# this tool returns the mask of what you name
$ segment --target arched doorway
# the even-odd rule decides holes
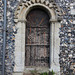
[[[39,8],[34,8],[36,9],[32,9],[28,14],[26,18],[27,19],[26,28],[26,37],[25,52],[25,66],[28,67],[32,67],[30,66],[36,67],[34,66],[41,67],[49,67],[49,60],[50,56],[49,58],[50,54],[50,26],[49,21],[50,19],[48,14],[43,10]]]
[[[27,62],[26,61],[28,61],[28,59],[26,60],[26,56],[28,58],[28,56],[27,55],[29,55],[30,56],[30,51],[28,51],[28,50],[30,50],[30,49],[28,49],[28,47],[27,46],[29,46],[29,45],[32,46],[33,49],[31,50],[31,54],[33,54],[34,55],[34,51],[36,51],[36,46],[38,48],[39,51],[38,52],[39,55],[44,54],[44,51],[46,51],[46,54],[47,52],[49,53],[47,50],[48,50],[48,47],[50,51],[50,54],[49,55],[50,55],[50,59],[49,59],[50,63],[48,62],[46,63],[45,67],[47,67],[47,71],[52,70],[55,71],[56,73],[60,73],[60,64],[59,64],[59,50],[60,50],[60,47],[59,46],[60,46],[59,29],[60,28],[60,22],[59,22],[60,17],[57,17],[57,13],[56,12],[57,10],[60,10],[58,8],[54,7],[53,3],[49,3],[45,0],[43,1],[43,0],[41,0],[39,1],[39,0],[37,0],[38,2],[35,1],[35,0],[31,0],[32,1],[22,2],[22,3],[20,3],[20,5],[17,8],[14,14],[15,14],[14,21],[15,21],[15,24],[17,28],[17,33],[15,34],[15,52],[14,52],[14,55],[15,55],[15,66],[14,66],[14,72],[23,72],[24,70],[32,70],[32,69],[36,69],[32,67],[30,68],[30,66],[35,66],[36,67],[36,66],[44,66],[45,63],[44,61],[45,60],[45,58],[43,58],[41,59],[41,56],[40,56],[40,59],[38,58],[38,60],[37,60],[39,63],[40,59],[42,60],[42,62],[44,62],[44,64],[41,65],[41,64],[40,65],[39,64],[37,65],[34,63],[33,64],[31,62],[34,62],[32,61],[30,62],[30,64],[26,64]],[[50,19],[47,19],[48,20],[48,24],[50,22],[50,27],[49,27],[50,29],[47,28],[47,30],[46,31],[48,30],[49,31],[50,30],[50,32],[49,33],[50,35],[48,35],[48,36],[50,36],[49,39],[48,43],[49,43],[49,46],[47,46],[48,44],[46,44],[44,42],[47,42],[47,41],[45,41],[42,43],[40,45],[37,43],[35,44],[34,41],[32,39],[34,39],[34,37],[32,37],[30,38],[30,36],[35,36],[33,34],[35,34],[34,30],[36,30],[37,31],[36,34],[38,35],[36,37],[39,38],[39,33],[43,32],[39,30],[39,27],[35,27],[35,29],[34,29],[34,27],[29,27],[29,30],[28,30],[28,35],[27,35],[27,29],[28,27],[27,27],[28,25],[27,25],[29,21],[27,20],[27,14],[28,14],[34,10],[34,8],[36,8],[39,7],[41,9],[41,11],[45,12],[46,15],[47,15],[48,18],[49,18],[50,15]],[[28,35],[29,35],[29,39],[31,39],[32,42],[31,42],[31,44],[30,44],[30,41],[28,43],[26,43],[27,42],[27,37],[28,37]],[[36,21],[35,22],[37,22],[38,25],[41,21],[43,19],[41,18],[39,16],[40,20]],[[34,22],[34,20],[36,20],[36,19],[34,19],[33,16],[32,19],[31,19],[32,21],[30,22],[30,25],[32,24],[32,22]],[[43,26],[45,26],[42,24],[43,25],[42,27],[40,27],[41,30],[45,31],[45,29],[43,29]],[[41,37],[43,36],[47,36],[47,34],[46,35],[44,35],[46,32],[44,34],[41,35]],[[30,31],[32,34],[31,35],[29,35]],[[50,68],[48,68],[48,65],[50,65]],[[44,55],[42,55],[43,57],[46,57]],[[46,68],[44,68],[44,69],[42,68],[43,70],[45,69],[46,70]],[[37,15],[39,14],[36,12]],[[45,19],[45,22],[47,23]],[[45,38],[42,38],[42,40]],[[31,55],[31,57],[34,57]],[[26,67],[29,66],[29,68]],[[45,15],[43,17],[45,17]],[[33,18],[34,20],[32,20]],[[44,23],[44,21],[42,23]],[[33,47],[32,45],[34,45]],[[27,51],[26,49],[28,49]],[[26,53],[28,51],[28,53]],[[36,54],[37,52],[35,52]],[[41,52],[43,52],[42,54]],[[40,38],[41,41],[41,38]],[[27,54],[27,55],[24,55]],[[34,60],[34,59],[31,59]],[[60,74],[57,74],[60,75]],[[42,10],[42,9],[44,9]],[[29,12],[29,11],[31,11]],[[45,11],[47,11],[45,12]],[[46,13],[46,12],[48,12]],[[60,13],[58,12],[58,13]],[[47,13],[49,13],[47,14]],[[42,16],[40,15],[40,16]],[[49,47],[49,46],[51,46]],[[41,47],[39,48],[39,47]],[[32,50],[34,50],[32,51]],[[29,58],[30,59],[30,57]],[[39,69],[39,67],[38,68]],[[54,8],[54,9],[53,9]],[[32,10],[33,9],[33,10]],[[55,9],[55,10],[54,10]],[[39,23],[38,22],[39,22]],[[49,26],[49,25],[48,25]],[[33,31],[32,30],[33,30]],[[39,31],[40,31],[40,32]],[[38,33],[38,34],[37,33]],[[39,41],[39,40],[38,40]],[[37,41],[36,41],[37,42]],[[46,46],[45,46],[46,45]],[[27,48],[26,47],[27,47]],[[30,48],[30,47],[29,47]],[[34,49],[35,49],[35,50]],[[45,50],[44,49],[45,49]],[[41,53],[41,54],[40,54]],[[37,56],[36,56],[37,57]],[[36,58],[37,59],[37,58]],[[40,68],[41,69],[41,68]]]

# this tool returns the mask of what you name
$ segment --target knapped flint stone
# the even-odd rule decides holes
[[[69,75],[69,69],[68,66],[66,65],[68,62],[73,62],[75,60],[75,57],[73,55],[75,53],[74,50],[75,50],[75,48],[73,47],[73,45],[71,45],[71,47],[70,47],[69,43],[67,41],[69,41],[68,39],[71,39],[70,44],[74,41],[74,38],[75,38],[75,33],[74,30],[75,30],[74,27],[75,27],[75,25],[73,25],[74,23],[73,21],[75,18],[74,16],[68,13],[69,11],[71,11],[71,13],[75,14],[72,11],[75,10],[73,9],[73,4],[72,3],[74,2],[74,0],[70,0],[70,3],[69,0],[65,0],[63,1],[63,0],[61,0],[60,2],[58,0],[56,0],[58,5],[65,11],[63,12],[63,22],[62,23],[63,23],[63,27],[60,28],[61,29],[61,32],[60,33],[61,44],[60,47],[61,47],[61,54],[60,54],[60,66],[61,66],[61,75],[67,74],[68,73],[68,75]],[[7,36],[9,39],[7,39],[7,44],[10,44],[13,43],[13,41],[12,42],[10,37],[13,37],[13,35],[10,35],[16,32],[17,33],[15,29],[12,30],[9,29],[11,24],[12,25],[11,27],[12,28],[14,24],[12,21],[13,21],[13,18],[12,17],[14,16],[10,14],[7,14],[8,17],[7,18],[9,20],[7,22],[8,22],[7,27],[8,27],[8,32],[10,33]],[[13,44],[7,48],[8,49],[8,53],[11,53],[11,55],[10,56],[12,57],[5,60],[7,62],[6,65],[8,65],[8,66],[6,66],[7,68],[6,67],[7,71],[6,71],[7,73],[6,73],[7,75],[11,75],[12,72],[12,69],[9,68],[13,68],[12,65],[9,65],[10,64],[10,61],[11,59],[14,59],[14,56],[11,56],[11,55],[13,55],[13,53],[11,53],[10,51],[15,51],[12,49],[14,47]],[[13,10],[15,8],[15,6],[17,6],[18,2],[21,0],[8,0],[7,4],[10,4],[7,6],[8,9],[7,11],[11,13],[13,13]],[[3,6],[2,3],[0,3],[0,8],[1,8],[0,13],[3,13]],[[3,16],[2,15],[0,19],[1,20],[0,23],[1,23],[1,21],[3,21]],[[72,32],[69,34],[67,33],[66,35],[65,32],[67,31],[67,32]],[[70,6],[67,5],[71,5],[72,7],[71,7],[73,10],[70,9]],[[66,44],[64,44],[66,40]],[[71,75],[73,71],[71,71]],[[3,38],[0,36],[1,39]],[[1,27],[3,24],[1,24]],[[1,0],[0,2],[2,2]],[[13,38],[15,40],[15,38]],[[1,46],[2,44],[0,44]],[[71,55],[69,53],[71,53]],[[13,64],[12,62],[11,64]],[[64,73],[63,71],[65,71]],[[72,29],[69,29],[72,28]],[[8,64],[9,61],[9,64]],[[63,62],[64,62],[64,65]],[[71,65],[68,65],[71,66]],[[12,7],[12,6],[14,6]],[[11,21],[9,22],[9,21]],[[68,22],[68,21],[70,21]],[[2,34],[0,33],[0,34]],[[66,38],[66,37],[68,37]],[[10,41],[8,42],[8,41]],[[65,62],[67,62],[65,63]],[[66,71],[66,70],[68,70]],[[1,73],[1,71],[0,72]],[[13,24],[13,25],[12,25]],[[72,31],[71,31],[72,30]],[[9,40],[10,39],[10,40]],[[62,45],[63,44],[63,45]],[[12,47],[13,46],[13,47]],[[71,52],[72,51],[72,52]],[[8,55],[7,55],[8,56]],[[68,69],[67,68],[68,68]],[[74,69],[74,68],[73,68]]]
[[[65,33],[66,29],[65,30],[63,30],[64,27],[67,27],[67,28],[72,28],[72,23],[73,23],[73,21],[70,21],[70,23],[69,22],[67,22],[67,20],[64,20],[62,23],[64,23],[64,25],[62,26],[62,29],[61,28],[62,32],[60,34],[63,34],[63,35],[61,35],[60,39],[61,38],[61,45],[66,41],[68,42],[65,43],[69,44],[72,43],[72,41],[70,41],[69,40],[67,41],[68,38],[69,38],[73,36],[74,37],[73,34],[71,33],[72,32],[71,29],[67,31],[69,32],[67,39],[63,41],[62,39],[65,39],[65,36],[67,36],[67,35],[64,36],[64,33]],[[73,48],[73,45],[71,45],[72,46],[65,50],[67,50],[67,52],[66,51],[64,52],[65,48],[64,46],[62,47],[62,46],[60,46],[61,48],[60,49],[61,49],[61,53],[63,50],[64,54],[66,53],[66,55],[69,49],[69,53],[75,53],[73,51],[74,48]],[[68,19],[67,18],[73,20],[73,17],[70,15],[70,16],[66,16],[62,18]],[[65,55],[62,55],[62,54],[60,55],[60,59]],[[71,60],[72,59],[72,55],[70,55],[68,57],[71,57],[70,60],[73,61]],[[66,7],[66,8],[63,8],[63,6],[61,6],[62,8],[65,9],[67,8],[67,6],[64,6],[64,7]],[[67,60],[65,60],[65,62],[71,62]],[[63,69],[62,69],[61,74],[62,74],[63,71]],[[61,62],[63,62],[63,60],[60,60]],[[68,26],[68,24],[70,25]],[[67,59],[67,57],[65,59]],[[67,66],[65,66],[67,68]],[[67,45],[70,46],[70,45]],[[70,9],[69,10],[70,11]],[[64,22],[64,21],[66,21]],[[73,40],[73,41],[75,41]],[[72,50],[70,51],[70,50]],[[62,65],[62,63],[61,64]],[[62,66],[62,67],[64,67]],[[68,1],[68,0],[67,0]],[[63,2],[62,3],[63,3]],[[69,3],[70,4],[70,3]],[[63,5],[63,4],[62,5]],[[68,5],[68,4],[67,4]],[[74,26],[73,26],[74,27]],[[73,29],[72,29],[73,30]],[[69,41],[69,42],[68,41]],[[65,44],[64,44],[65,45]],[[69,59],[69,58],[68,58]],[[68,71],[69,72],[69,71]],[[64,74],[63,75],[64,75]]]
[[[74,56],[71,54],[69,54],[69,57],[72,58]]]

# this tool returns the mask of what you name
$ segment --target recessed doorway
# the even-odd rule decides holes
[[[26,18],[27,19],[26,30],[26,37],[25,41],[26,39],[25,50],[25,66],[28,67],[32,67],[30,66],[35,67],[49,67],[49,63],[50,65],[49,60],[50,56],[49,58],[50,54],[50,26],[49,21],[50,19],[48,14],[43,10],[39,8],[34,8],[36,9],[32,9],[28,14]]]

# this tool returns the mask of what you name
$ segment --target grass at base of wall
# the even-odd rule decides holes
[[[55,75],[55,73],[52,69],[52,71],[42,73],[39,75]]]
[[[48,72],[38,73],[37,70],[32,70],[34,71],[30,71],[32,75],[55,75],[55,72],[53,70]]]

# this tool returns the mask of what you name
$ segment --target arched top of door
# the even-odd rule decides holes
[[[61,11],[59,7],[57,6],[55,2],[51,1],[51,2],[44,0],[35,0],[27,1],[23,1],[21,0],[18,6],[15,11],[14,15],[14,19],[15,23],[20,22],[18,21],[25,22],[26,22],[26,17],[27,15],[32,9],[37,8],[37,7],[42,9],[47,12],[50,18],[50,21],[55,22],[61,21],[61,12],[59,11]]]

